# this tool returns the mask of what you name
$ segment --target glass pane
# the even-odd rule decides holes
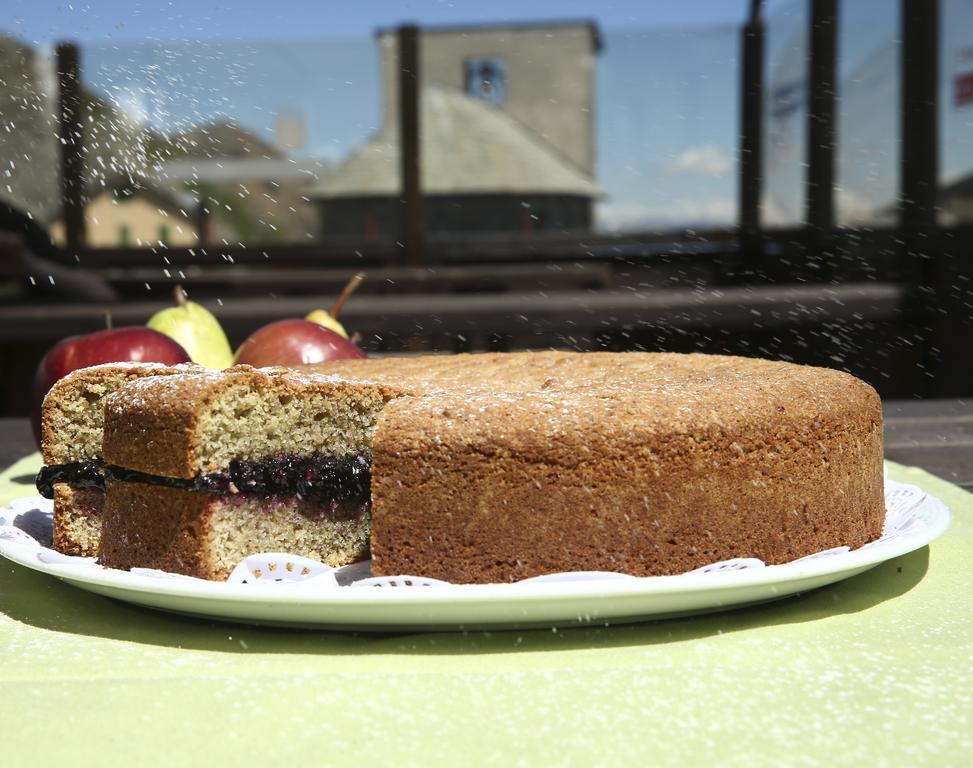
[[[424,29],[421,38],[422,103],[420,121],[425,222],[430,237],[459,233],[503,233],[656,231],[733,225],[736,215],[735,159],[738,128],[738,31],[730,25],[671,29],[602,30],[591,23],[501,24]],[[398,236],[398,93],[395,37],[390,31],[378,34],[385,118],[380,131],[355,148],[320,187],[328,195],[321,208],[331,234],[388,240]]]
[[[674,29],[642,29],[606,32],[604,48],[597,60],[597,154],[598,182],[604,193],[597,206],[596,226],[604,230],[663,230],[690,227],[721,227],[735,223],[737,212],[736,158],[739,132],[739,29],[727,25]]]
[[[0,160],[0,200],[43,225],[47,225],[60,214],[59,161],[55,115],[57,111],[57,80],[51,49],[29,46],[12,37],[0,34]]]
[[[805,0],[792,0],[774,10],[766,22],[765,73],[766,93],[764,110],[765,122],[764,183],[762,206],[762,221],[766,227],[786,227],[799,225],[804,219],[804,192],[807,127],[808,26],[809,21],[808,4]]]
[[[83,48],[83,78],[94,100],[92,128],[86,138],[89,171],[96,181],[89,201],[88,242],[95,247],[159,245],[164,224],[169,246],[188,246],[203,240],[214,244],[245,245],[300,243],[318,239],[321,235],[316,192],[336,163],[376,127],[379,120],[377,56],[371,39],[277,42],[139,43],[123,45],[91,45]]]
[[[894,225],[897,221],[897,191],[899,187],[900,75],[899,12],[884,0],[846,0],[840,4],[839,31],[839,91],[837,124],[836,191],[836,218],[840,225]]]
[[[941,52],[941,89],[940,93],[941,141],[940,174],[941,198],[941,222],[948,225],[973,222],[973,31],[973,3],[968,0],[942,0]]]

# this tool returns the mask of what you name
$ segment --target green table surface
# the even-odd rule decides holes
[[[224,624],[141,609],[77,589],[0,559],[0,766],[167,765],[323,766],[328,765],[821,765],[973,765],[973,496],[919,469],[892,466],[892,478],[917,484],[945,501],[954,515],[950,531],[929,546],[841,583],[777,603],[706,616],[606,628],[440,634],[360,634],[276,629]],[[34,493],[29,479],[40,463],[35,454],[0,474],[0,502]]]

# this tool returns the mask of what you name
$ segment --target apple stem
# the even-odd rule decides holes
[[[186,293],[183,289],[182,284],[177,284],[174,289],[174,294],[175,300],[179,307],[185,307],[187,303]]]
[[[330,315],[336,320],[345,302],[357,289],[364,280],[366,276],[362,271],[353,276],[347,284],[330,310]]]
[[[113,327],[112,313],[109,310],[104,313],[104,319],[106,330],[111,330]]]

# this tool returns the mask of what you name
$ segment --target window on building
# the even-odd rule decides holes
[[[160,243],[164,244],[168,243],[170,236],[170,231],[168,225],[164,224],[160,224],[158,232],[158,239]]]
[[[119,237],[119,245],[123,247],[129,246],[131,241],[131,235],[130,228],[126,225],[120,226],[118,231]]]
[[[474,98],[491,103],[500,104],[505,101],[506,69],[504,59],[497,57],[475,57],[465,60],[465,81],[467,94]]]

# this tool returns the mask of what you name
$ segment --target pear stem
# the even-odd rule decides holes
[[[104,319],[106,330],[111,330],[113,327],[113,323],[112,314],[109,310],[104,313]]]
[[[336,320],[345,302],[357,289],[364,280],[366,276],[362,271],[353,276],[347,284],[330,310],[330,315]]]
[[[174,288],[174,297],[176,302],[179,307],[186,307],[187,301],[186,294],[181,284],[177,284]]]

